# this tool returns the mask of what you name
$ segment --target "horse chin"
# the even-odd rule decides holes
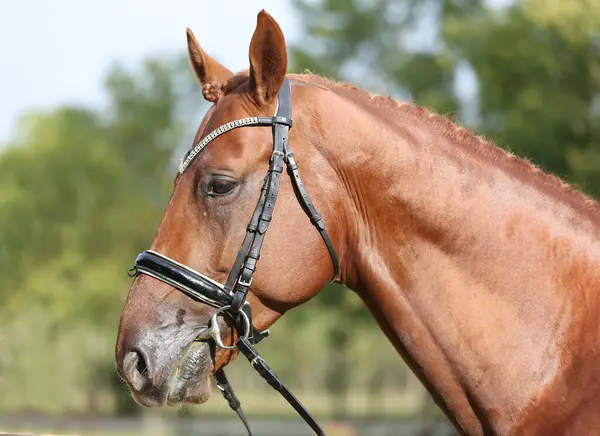
[[[210,378],[214,365],[209,343],[207,342],[194,342],[185,352],[179,362],[175,373],[167,399],[167,404],[171,406],[180,405],[184,403],[197,404],[201,404],[207,401],[211,395],[211,385]]]

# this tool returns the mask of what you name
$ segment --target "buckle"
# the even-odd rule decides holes
[[[271,153],[270,161],[272,162],[274,160],[275,156],[279,155],[280,156],[285,159],[285,153],[281,151],[277,150],[273,150],[272,155]]]
[[[250,279],[248,282],[244,281],[242,275],[240,275],[237,281],[238,284],[242,286],[247,288],[251,285],[253,278],[253,277],[251,274]]]

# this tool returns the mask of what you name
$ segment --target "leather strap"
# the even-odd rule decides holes
[[[323,430],[312,416],[301,403],[283,383],[260,355],[254,346],[246,340],[239,339],[236,344],[240,352],[247,358],[251,365],[266,382],[272,387],[279,392],[313,430],[319,436],[324,436],[325,434]]]
[[[326,231],[324,222],[321,216],[316,209],[304,184],[299,173],[299,167],[291,150],[287,141],[284,145],[285,155],[288,171],[290,174],[293,184],[297,190],[299,200],[310,220],[319,232],[329,252],[333,265],[333,274],[331,282],[335,281],[339,272],[339,262],[333,245]]]
[[[136,276],[141,273],[154,277],[172,286],[196,300],[211,306],[217,308],[231,304],[232,294],[224,290],[223,285],[159,253],[150,250],[146,250],[138,255],[134,265],[130,271],[130,276]]]
[[[229,275],[224,288],[232,294],[235,283],[238,278],[246,256],[249,250],[258,226],[258,222],[260,214],[264,206],[267,194],[269,177],[265,176],[259,199],[250,222],[247,227],[246,233],[240,249]]]
[[[214,375],[216,382],[217,386],[221,391],[229,406],[238,416],[242,422],[248,432],[248,436],[253,436],[248,422],[242,408],[241,403],[237,397],[227,378],[223,369],[219,369]]]
[[[280,186],[284,163],[284,150],[289,139],[289,131],[291,124],[291,85],[286,77],[279,93],[278,107],[277,112],[273,119],[273,151],[271,156],[269,169],[265,181],[266,190],[264,204],[260,200],[255,213],[259,210],[262,204],[262,209],[259,214],[256,230],[252,232],[253,236],[252,243],[241,268],[235,286],[230,311],[233,314],[237,313],[243,305],[255,271],[266,232],[271,221]],[[248,227],[248,235],[254,228],[253,221]],[[227,282],[230,283],[231,275]]]

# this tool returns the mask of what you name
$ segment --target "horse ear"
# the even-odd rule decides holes
[[[209,84],[224,84],[233,76],[232,72],[216,60],[205,53],[200,46],[190,28],[187,28],[187,36],[189,59],[196,74],[202,86]]]
[[[266,12],[263,10],[258,14],[257,21],[257,26],[252,38],[250,45],[249,55],[250,65],[250,89],[257,103],[266,105],[272,102],[276,97],[281,86],[284,80],[287,69],[287,52],[285,40],[282,32],[276,21]]]

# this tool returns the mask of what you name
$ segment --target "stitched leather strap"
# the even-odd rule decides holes
[[[226,376],[224,371],[221,369],[214,374],[215,381],[216,379],[217,386],[221,391],[229,406],[238,416],[242,422],[248,432],[248,436],[253,436],[248,422],[246,417],[243,411],[241,404],[229,382]]]
[[[250,222],[247,227],[246,233],[240,250],[239,251],[233,266],[230,272],[224,289],[232,293],[235,286],[235,283],[238,278],[246,256],[248,253],[258,226],[259,217],[265,203],[269,181],[269,174],[265,176],[259,199]]]
[[[279,392],[313,430],[318,436],[324,436],[325,434],[323,430],[312,416],[301,403],[283,383],[260,355],[254,346],[247,341],[242,339],[237,341],[237,346],[240,352],[247,358],[251,365],[269,385]]]

